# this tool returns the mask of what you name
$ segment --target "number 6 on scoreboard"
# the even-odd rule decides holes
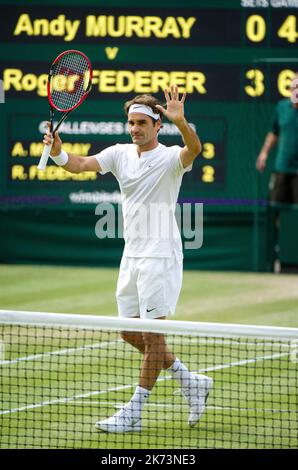
[[[54,61],[52,65],[48,76],[47,89],[47,93],[50,106],[50,131],[53,136],[61,124],[71,112],[81,104],[88,95],[91,89],[92,83],[92,69],[91,64],[86,55],[79,51],[75,50],[69,50],[60,54]],[[37,168],[41,171],[45,169],[51,151],[52,145],[45,145],[44,149]],[[64,113],[53,131],[54,110]]]

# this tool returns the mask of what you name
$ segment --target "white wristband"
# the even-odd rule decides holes
[[[61,150],[60,154],[57,156],[51,156],[50,154],[50,158],[59,166],[63,166],[67,164],[69,158],[67,153],[63,150]]]

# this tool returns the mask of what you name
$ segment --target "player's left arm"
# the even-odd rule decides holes
[[[183,166],[185,168],[192,164],[195,159],[199,154],[201,152],[202,146],[199,138],[195,131],[191,128],[184,115],[184,104],[186,96],[186,93],[183,94],[181,100],[179,100],[179,92],[177,86],[171,86],[171,91],[165,90],[166,105],[166,109],[158,105],[156,107],[163,112],[164,115],[177,126],[182,136],[183,141],[185,145],[180,154],[180,158]]]

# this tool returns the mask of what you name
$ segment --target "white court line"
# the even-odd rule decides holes
[[[207,368],[204,369],[203,372],[214,371],[235,366],[239,366],[257,362],[260,361],[275,359],[282,357],[288,356],[292,353],[288,352],[285,352],[287,353],[278,353],[271,355],[262,356],[255,358],[243,360],[222,365],[214,366]],[[197,373],[201,373],[199,370]]]
[[[67,402],[82,398],[87,398],[91,396],[100,395],[110,392],[115,391],[119,391],[138,386],[138,383],[134,383],[132,384],[124,385],[117,387],[110,388],[105,390],[88,392],[84,394],[79,394],[72,397],[66,398],[60,398],[52,400],[40,402],[41,403],[26,405],[21,407],[15,408],[8,410],[0,411],[0,415],[4,415],[26,410],[39,408],[50,405],[54,405],[60,403],[67,403]],[[289,356],[290,352],[286,353],[275,354],[270,356],[262,356],[252,359],[243,360],[236,362],[229,363],[202,369],[195,372],[202,373],[219,370],[231,367],[239,366],[266,360],[279,358],[285,356]],[[160,378],[156,381],[161,382],[172,378],[172,376],[165,376],[167,377]]]
[[[9,410],[0,411],[0,415],[3,415],[23,411],[30,409],[34,409],[39,408],[44,406],[53,405],[61,403],[67,403],[74,400],[82,398],[88,398],[95,395],[99,395],[107,393],[107,392],[123,390],[127,388],[132,388],[130,387],[138,385],[136,384],[130,384],[124,386],[111,388],[107,390],[88,392],[84,394],[80,394],[73,397],[65,398],[60,398],[52,400],[41,402],[37,404],[33,404],[27,405]]]
[[[83,346],[75,348],[69,348],[32,355],[25,356],[17,358],[10,360],[0,360],[0,365],[9,365],[16,364],[20,362],[34,361],[35,360],[43,359],[44,357],[64,355],[86,350],[99,349],[110,345],[114,345],[120,343],[124,343],[124,341],[120,338],[113,341],[108,341],[101,343],[97,343]],[[223,344],[228,343],[229,346],[237,345],[254,346],[257,344],[255,343],[243,342],[232,339],[223,339],[219,338],[213,339],[203,338],[199,338],[199,344]],[[291,348],[291,345],[286,343],[262,343],[258,342],[257,345],[259,346],[263,346]],[[198,344],[198,338],[192,338],[190,341],[191,345],[193,343]],[[172,343],[176,343],[173,340]]]
[[[122,342],[122,340],[118,340],[105,342],[82,346],[81,347],[64,349],[43,353],[32,355],[20,357],[12,360],[0,360],[0,365],[9,365],[16,364],[20,362],[32,361],[42,359],[46,357],[58,355],[65,355],[78,352],[80,351],[98,349],[102,348]]]

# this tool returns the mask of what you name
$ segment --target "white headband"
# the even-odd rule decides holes
[[[160,115],[156,113],[155,114],[151,108],[151,107],[141,104],[139,104],[135,103],[137,104],[132,104],[129,108],[128,113],[141,113],[149,116],[156,120],[160,119]]]

